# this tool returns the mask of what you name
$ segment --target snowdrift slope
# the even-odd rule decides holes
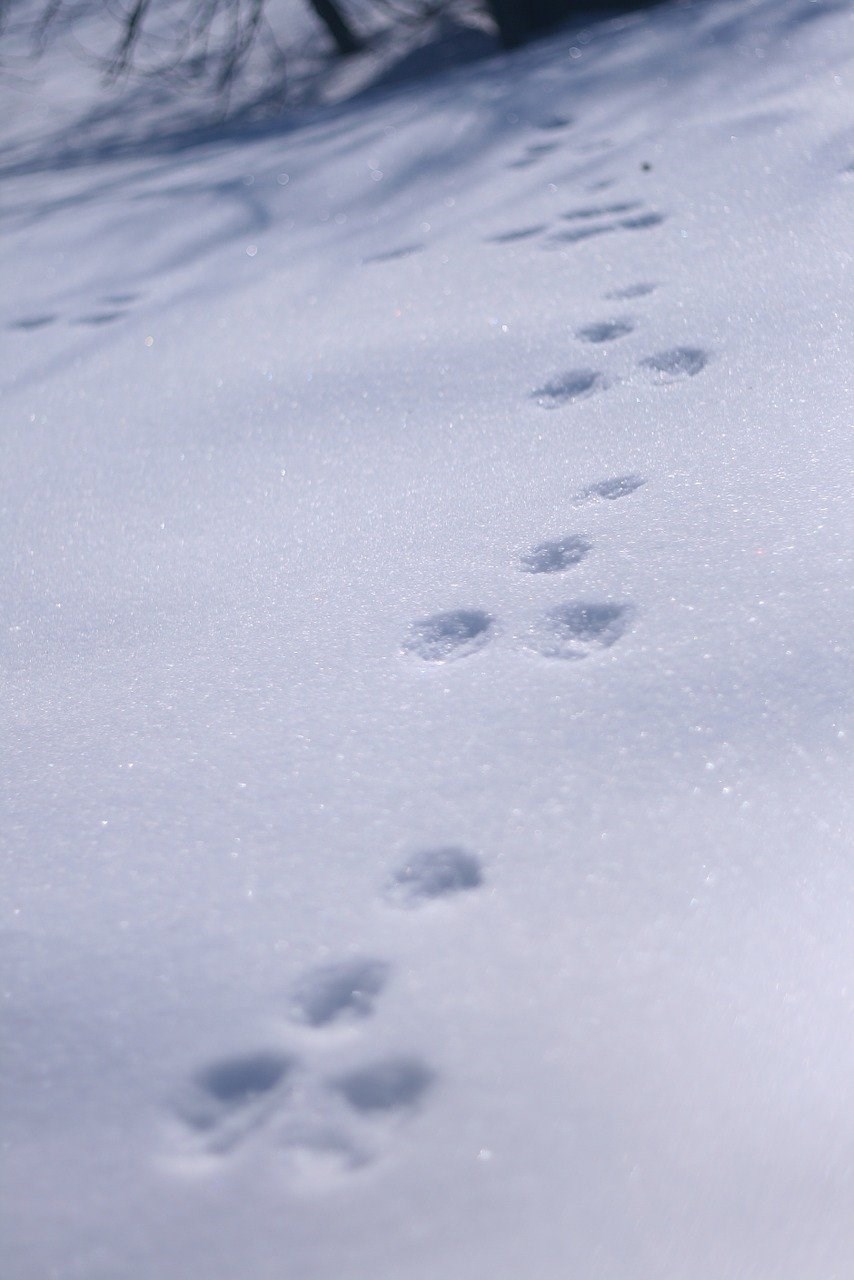
[[[14,133],[8,148],[3,270],[6,765],[4,1273],[12,1280],[233,1280],[515,1280],[520,1276],[630,1280],[847,1277],[854,1252],[852,1197],[852,484],[851,399],[852,19],[838,5],[721,2],[675,5],[565,33],[526,51],[237,137],[137,131],[133,146],[99,134]]]

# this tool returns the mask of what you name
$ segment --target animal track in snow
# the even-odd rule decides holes
[[[629,624],[632,612],[631,607],[624,604],[575,601],[560,605],[548,610],[537,627],[533,629],[526,641],[527,646],[544,657],[565,660],[579,660],[610,647],[620,639]]]
[[[72,322],[77,325],[95,326],[99,326],[114,322],[127,313],[123,310],[114,309],[109,311],[99,312],[75,318]]]
[[[486,242],[496,244],[506,244],[520,241],[531,238],[543,232],[547,228],[547,224],[537,224],[532,226],[511,230],[503,233],[499,233],[488,238]]]
[[[219,1060],[200,1070],[194,1078],[186,1096],[179,1106],[179,1114],[188,1128],[203,1137],[205,1148],[212,1153],[221,1153],[230,1149],[260,1123],[268,1113],[274,1098],[279,1097],[295,1065],[294,1060],[277,1052],[263,1051],[257,1053]]]
[[[522,169],[530,167],[543,157],[553,152],[559,146],[557,142],[531,144],[527,146],[523,155],[512,161],[507,165],[507,169]]]
[[[622,219],[619,224],[622,229],[631,230],[638,230],[651,228],[661,225],[666,219],[666,215],[659,212],[650,212],[644,214]]]
[[[571,535],[561,539],[540,543],[529,552],[520,557],[520,567],[525,572],[537,574],[562,572],[582,561],[592,549],[592,544],[580,535]]]
[[[387,263],[411,256],[423,250],[425,246],[423,243],[413,243],[382,252],[363,258],[363,265]]]
[[[397,905],[410,907],[478,888],[484,882],[480,859],[474,854],[458,846],[444,846],[419,851],[406,860],[394,873],[387,887],[386,896]]]
[[[627,317],[589,324],[576,331],[576,338],[585,342],[597,344],[613,341],[634,331],[635,323]]]
[[[411,624],[409,639],[404,643],[404,649],[425,661],[434,662],[445,662],[455,660],[471,655],[486,644],[494,631],[494,619],[487,613],[481,610],[460,609],[436,614]]]
[[[628,300],[643,297],[649,295],[657,288],[657,284],[644,282],[617,289],[610,292],[605,295],[606,300]]]
[[[375,1000],[385,987],[391,971],[387,963],[374,959],[360,959],[328,964],[309,971],[296,983],[292,998],[292,1009],[294,1020],[315,1028],[323,1027],[342,1019],[363,1018],[372,1013]]]
[[[554,246],[576,243],[605,234],[611,233],[617,229],[613,224],[594,224],[573,227],[566,230],[556,232],[549,236],[546,244]]]
[[[641,207],[641,201],[628,201],[615,203],[609,205],[585,206],[568,211],[560,216],[566,221],[571,221],[597,219],[630,212]]]
[[[676,347],[644,358],[639,361],[639,366],[650,375],[652,381],[661,384],[673,382],[688,377],[694,377],[705,368],[709,359],[709,353],[700,348],[686,347]]]
[[[574,502],[581,503],[594,499],[613,501],[628,496],[647,482],[644,478],[636,474],[628,474],[593,483],[580,492]]]
[[[75,325],[97,326],[109,323],[118,319],[125,315],[127,306],[139,298],[139,293],[127,292],[102,296],[95,302],[96,307],[109,309],[94,310],[90,313],[71,318],[69,322]],[[6,325],[10,330],[33,331],[54,323],[61,318],[57,313],[41,313],[22,317]]]
[[[609,384],[602,373],[587,369],[576,369],[556,377],[531,394],[542,408],[554,409],[575,401],[586,398],[598,391],[604,390]]]
[[[665,215],[657,212],[649,212],[606,221],[594,221],[603,216],[607,208],[616,209],[624,206],[614,205],[612,206],[590,207],[568,212],[563,218],[580,224],[552,233],[544,243],[544,247],[559,247],[563,244],[570,244],[594,237],[623,230],[638,230],[656,227],[665,221]],[[632,208],[633,204],[627,203],[625,207]]]
[[[17,320],[13,321],[7,326],[9,329],[23,331],[34,331],[55,322],[58,317],[54,314],[41,314],[37,315],[22,317]]]
[[[562,130],[571,126],[574,122],[572,117],[554,115],[542,120],[537,126],[540,130],[547,131],[553,131]]]
[[[373,1113],[409,1109],[415,1107],[435,1079],[435,1073],[418,1059],[409,1057],[391,1057],[350,1071],[331,1080],[329,1085],[341,1094],[352,1108],[361,1113]]]

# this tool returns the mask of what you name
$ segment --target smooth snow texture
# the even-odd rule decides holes
[[[8,1280],[520,1280],[827,1280],[849,1276],[854,1250],[852,1203],[852,660],[854,625],[851,266],[854,153],[851,10],[828,0],[696,0],[578,24],[529,48],[288,116],[210,130],[142,88],[90,109],[88,72],[58,47],[41,68],[6,82],[2,263],[4,738],[3,1273]]]

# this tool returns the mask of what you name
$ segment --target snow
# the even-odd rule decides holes
[[[831,0],[696,0],[586,21],[513,55],[495,54],[349,96],[385,64],[363,62],[298,111],[206,128],[161,87],[125,87],[106,103],[66,42],[4,85],[2,293],[4,615],[4,1274],[11,1280],[436,1280],[565,1280],[829,1280],[851,1274],[852,1216],[852,538],[851,364],[852,13]]]

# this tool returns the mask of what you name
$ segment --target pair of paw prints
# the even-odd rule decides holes
[[[612,647],[625,633],[633,618],[635,608],[628,602],[571,600],[550,608],[532,623],[521,638],[522,646],[542,657],[565,660],[580,660]],[[435,614],[412,623],[403,647],[404,652],[428,663],[445,663],[476,654],[501,633],[500,623],[493,615],[481,609],[457,609]],[[554,574],[566,572],[583,561],[594,548],[585,534],[573,533],[537,544],[519,557],[518,570],[532,574]],[[596,482],[575,495],[574,506],[592,501],[613,501],[629,496],[645,483],[642,477],[632,474]]]
[[[563,249],[570,245],[611,233],[648,230],[661,226],[666,220],[667,215],[658,210],[647,208],[642,201],[627,200],[604,204],[588,205],[575,208],[560,215],[560,223],[544,222],[510,229],[488,237],[486,243],[505,245],[543,237],[541,247],[550,250]]]
[[[314,1066],[299,1055],[263,1050],[220,1059],[201,1068],[192,1078],[176,1111],[183,1130],[182,1156],[216,1162],[234,1159],[252,1146],[263,1146],[275,1159],[284,1178],[294,1186],[322,1187],[373,1162],[383,1151],[396,1124],[416,1110],[435,1082],[435,1074],[419,1057],[403,1055],[388,1056],[343,1070],[323,1069],[323,1052],[315,1045]],[[335,974],[335,982],[342,983],[344,974]]]
[[[512,170],[529,168],[557,150],[560,144],[557,140],[531,142],[525,146],[521,154],[516,158],[508,163],[506,167]],[[563,131],[573,124],[571,117],[557,116],[551,116],[539,122],[535,127],[540,131],[552,134]]]
[[[299,1048],[266,1047],[222,1057],[202,1065],[185,1084],[173,1107],[179,1159],[217,1164],[253,1148],[263,1147],[292,1188],[322,1189],[378,1160],[391,1146],[400,1126],[416,1115],[439,1082],[438,1072],[417,1054],[402,1052],[374,1055],[359,1048],[354,1059],[351,1035],[343,1041],[331,1032],[347,1027],[359,1042],[395,976],[390,962],[370,955],[322,964],[303,973],[292,986],[283,1013]],[[397,867],[382,890],[383,900],[391,907],[412,909],[479,888],[484,879],[480,858],[464,848],[449,846],[419,850]]]
[[[622,637],[632,620],[633,607],[627,603],[574,600],[549,609],[529,626],[522,639],[523,646],[545,658],[579,660],[610,647]],[[413,623],[403,649],[426,662],[441,663],[460,659],[476,653],[501,632],[496,617],[480,610],[452,610]]]
[[[637,361],[636,369],[650,384],[662,386],[694,377],[706,367],[712,354],[701,347],[679,346],[654,353]],[[600,371],[588,368],[575,368],[558,375],[530,393],[540,407],[554,409],[589,397],[614,385],[616,381]],[[625,321],[612,321],[580,331],[578,337],[587,342],[606,342],[632,331],[633,325]]]
[[[91,327],[104,325],[116,321],[126,314],[129,304],[137,300],[139,295],[135,293],[125,293],[105,296],[98,299],[96,308],[85,314],[68,318],[67,323]],[[14,331],[31,332],[40,330],[61,320],[61,316],[56,313],[34,313],[22,316],[8,323],[7,328]]]

